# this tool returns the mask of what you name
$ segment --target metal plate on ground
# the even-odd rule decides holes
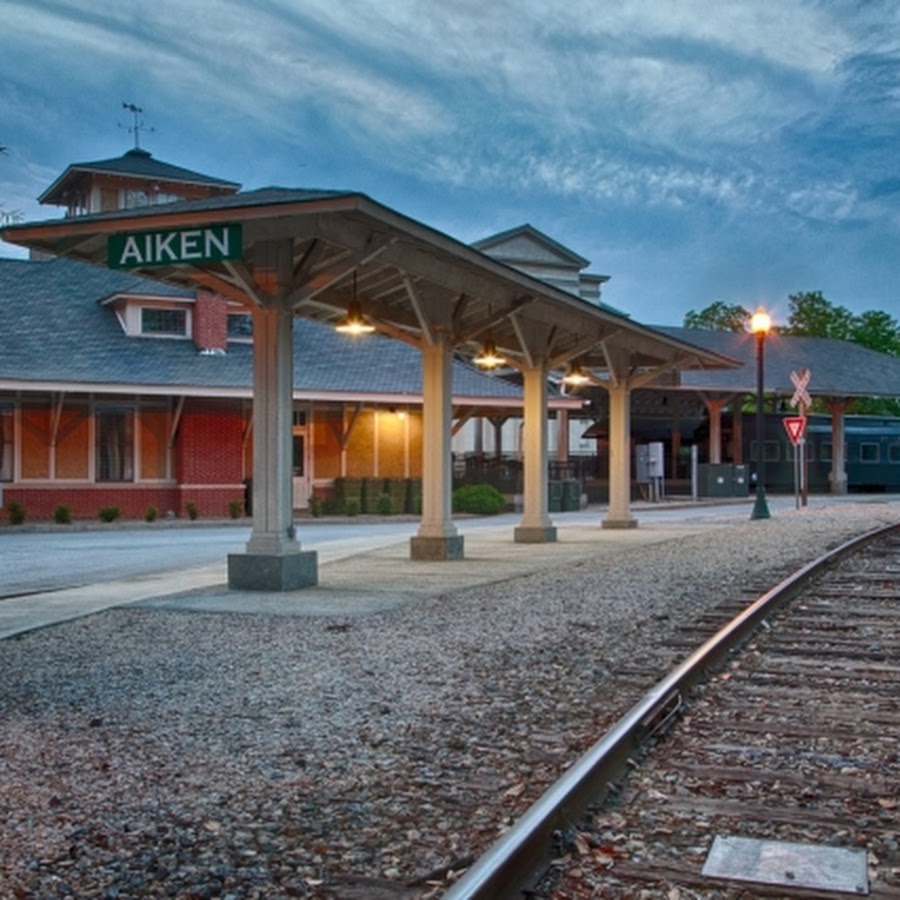
[[[825,889],[836,892],[845,892],[859,896],[869,894],[866,851],[841,848],[734,837],[716,836],[702,872],[703,876],[798,888]]]

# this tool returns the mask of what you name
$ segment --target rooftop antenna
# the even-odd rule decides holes
[[[144,109],[134,104],[123,101],[122,108],[130,112],[133,117],[133,124],[127,130],[134,135],[134,149],[140,150],[140,132],[146,128],[141,117]],[[152,132],[155,130],[151,127],[148,131]]]

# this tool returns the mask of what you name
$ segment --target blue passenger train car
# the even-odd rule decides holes
[[[849,415],[845,417],[845,464],[848,492],[900,492],[900,418]],[[765,419],[766,488],[772,492],[789,492],[794,490],[795,450],[784,427],[782,415],[768,414]],[[807,417],[806,452],[808,467],[809,491],[815,493],[829,492],[830,488],[829,476],[832,466],[833,446],[831,417],[827,415],[811,415]],[[745,414],[742,422],[744,458],[755,472],[757,456],[755,414]]]

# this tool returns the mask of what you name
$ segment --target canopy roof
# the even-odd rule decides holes
[[[765,390],[790,395],[795,390],[790,373],[808,369],[811,375],[807,390],[814,396],[843,397],[900,397],[900,358],[872,350],[858,344],[834,339],[790,336],[773,332],[766,337],[764,349],[764,372]],[[703,391],[753,393],[756,388],[756,339],[754,334],[666,327],[659,329],[674,338],[694,343],[741,361],[742,367],[726,371],[686,372],[681,377],[681,387]]]
[[[3,239],[51,254],[71,257],[102,266],[107,265],[107,239],[115,234],[240,223],[243,233],[243,258],[190,265],[183,263],[132,269],[146,277],[188,287],[203,287],[250,306],[283,303],[299,316],[326,322],[338,321],[354,298],[380,332],[416,345],[446,339],[463,355],[476,353],[485,339],[492,340],[514,368],[523,368],[543,362],[552,370],[576,359],[584,368],[619,378],[696,368],[728,368],[739,364],[721,353],[697,347],[669,334],[643,326],[618,313],[598,307],[511,268],[446,235],[353,192],[268,188],[231,195],[6,227]]]

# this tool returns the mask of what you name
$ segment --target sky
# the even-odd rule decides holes
[[[355,190],[466,243],[528,223],[591,262],[586,271],[610,276],[602,300],[644,324],[681,325],[686,312],[720,301],[753,309],[763,304],[784,321],[790,294],[813,290],[857,314],[875,308],[900,318],[900,4],[892,0],[353,0],[0,0],[0,172],[0,211],[30,222],[58,217],[62,211],[35,200],[70,164],[119,157],[137,141],[157,159],[254,188],[273,186]],[[22,257],[21,249],[0,242],[0,256]],[[137,135],[126,102],[142,108]]]

